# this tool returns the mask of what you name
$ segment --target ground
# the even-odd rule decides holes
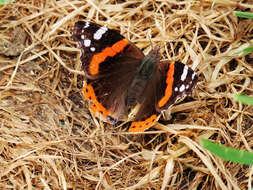
[[[0,7],[0,126],[0,189],[229,189],[251,189],[253,185],[252,180],[253,167],[225,161],[215,156],[200,146],[199,137],[208,138],[214,142],[238,149],[252,151],[253,145],[253,107],[234,101],[233,94],[242,93],[248,95],[253,95],[253,58],[252,53],[245,55],[240,53],[244,48],[249,47],[253,36],[253,20],[239,18],[234,15],[235,10],[253,12],[253,1],[232,0],[220,1],[203,0],[199,1],[93,1],[61,0],[57,1],[29,0],[19,0]],[[126,127],[119,125],[114,126],[100,121],[92,116],[88,108],[88,102],[84,101],[81,92],[85,73],[80,69],[79,50],[71,38],[72,26],[78,20],[89,20],[118,30],[147,54],[153,46],[159,45],[163,60],[174,60],[182,62],[198,72],[199,82],[192,95],[181,100],[170,109],[169,120],[162,117],[154,127],[141,134],[129,134]]]

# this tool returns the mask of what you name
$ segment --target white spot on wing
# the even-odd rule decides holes
[[[183,92],[185,89],[185,85],[183,83],[179,89],[180,92]]]
[[[178,87],[174,87],[176,88],[173,90],[178,91]]]
[[[183,71],[182,75],[181,76],[181,81],[184,81],[186,79],[188,72],[188,66],[185,65]]]
[[[85,37],[82,33],[81,38],[82,39],[84,40]]]
[[[91,47],[90,50],[93,52],[96,50],[95,47]]]
[[[101,27],[94,33],[93,37],[96,41],[97,40],[101,39],[103,34],[108,30],[106,27]]]
[[[90,24],[89,22],[86,22],[84,28],[88,28]]]
[[[85,40],[84,41],[84,45],[85,47],[89,47],[91,43],[91,40],[87,39]]]
[[[189,87],[189,84],[187,84],[186,89],[190,88]]]

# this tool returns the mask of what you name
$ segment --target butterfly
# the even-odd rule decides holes
[[[159,48],[155,48],[146,55],[135,45],[127,39],[122,36],[119,32],[89,21],[77,21],[73,28],[72,38],[77,44],[81,51],[80,60],[82,69],[85,73],[85,81],[83,89],[84,100],[91,101],[90,110],[95,116],[108,123],[116,124],[123,114],[129,113],[130,108],[139,107],[134,115],[129,128],[129,132],[140,132],[152,127],[159,118],[161,112],[168,109],[172,105],[181,97],[191,94],[197,83],[197,74],[189,67],[179,62],[173,61],[161,61],[161,57],[159,52]]]

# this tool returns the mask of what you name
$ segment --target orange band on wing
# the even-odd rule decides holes
[[[85,85],[83,89],[83,92],[85,99],[92,101],[93,104],[90,107],[90,109],[95,116],[98,117],[102,117],[101,119],[106,122],[108,122],[108,116],[111,117],[111,115],[109,111],[100,103],[98,101],[95,93],[93,87],[89,84],[90,85]]]
[[[169,69],[166,76],[167,76],[166,81],[166,87],[164,96],[160,99],[158,103],[158,107],[160,108],[165,105],[168,101],[172,94],[172,90],[174,78],[173,77],[174,73],[175,63],[173,60],[170,64]]]
[[[113,45],[102,50],[102,52],[95,54],[92,58],[91,63],[90,61],[89,72],[93,75],[95,75],[99,73],[99,67],[100,63],[102,63],[106,58],[110,56],[111,57],[115,56],[118,53],[124,50],[124,49],[129,43],[130,42],[126,39],[124,39],[117,42]]]
[[[156,120],[158,116],[154,114],[147,119],[143,121],[132,122],[132,123],[129,129],[129,132],[142,132],[149,128],[153,125]]]

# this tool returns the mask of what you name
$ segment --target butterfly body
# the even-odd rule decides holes
[[[126,100],[126,105],[131,106],[135,105],[137,103],[138,99],[142,98],[144,94],[143,94],[145,89],[148,85],[152,79],[155,75],[153,75],[157,72],[158,66],[160,59],[157,55],[159,53],[158,50],[159,49],[155,49],[142,59],[141,62],[140,66],[139,66],[135,75],[133,79],[129,88],[128,88]]]

